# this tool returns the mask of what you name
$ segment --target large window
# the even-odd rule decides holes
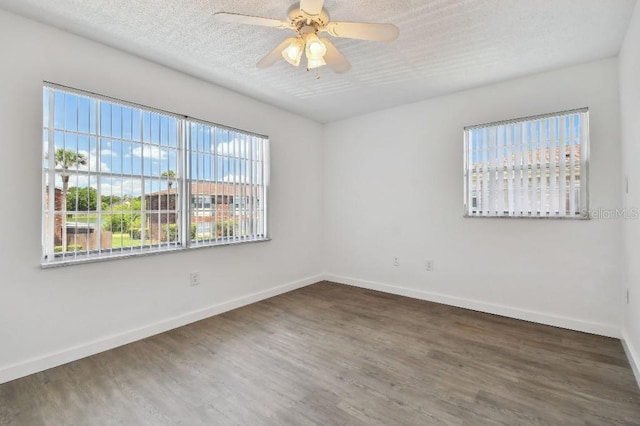
[[[268,138],[160,111],[47,84],[44,88],[43,121],[43,266],[154,252],[267,239]]]
[[[465,148],[465,212],[466,216],[560,218],[588,218],[588,210],[588,112],[587,108],[540,116],[468,127],[464,130]]]

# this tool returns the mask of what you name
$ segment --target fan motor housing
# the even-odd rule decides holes
[[[310,16],[303,12],[300,8],[299,3],[295,3],[289,8],[288,13],[288,18],[290,23],[294,28],[299,29],[310,24],[314,26],[316,29],[321,28],[325,26],[329,23],[329,15],[326,9],[322,9],[321,13],[316,16]]]

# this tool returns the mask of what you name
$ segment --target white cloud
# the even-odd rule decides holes
[[[101,184],[101,195],[106,196],[110,195],[121,196],[128,195],[132,197],[136,197],[142,195],[142,183],[140,179],[120,178],[112,178],[109,180],[103,180]],[[97,189],[97,180],[95,176],[90,180],[88,176],[84,175],[71,175],[69,181],[69,187],[85,187],[90,186]],[[60,175],[56,175],[56,188],[62,188],[62,179]]]
[[[144,147],[138,147],[133,149],[132,152],[134,156],[148,158],[155,160],[164,160],[168,158],[168,151],[155,146],[146,146]]]
[[[104,182],[101,186],[101,191],[103,195],[110,195],[112,194],[118,196],[125,195],[129,195],[133,197],[141,196],[142,190],[142,183],[140,179],[129,179],[125,178],[119,179],[112,179],[111,183]]]
[[[237,139],[230,140],[232,141],[217,144],[217,150],[212,144],[211,150],[216,151],[218,155],[247,159],[251,159],[250,145],[249,140],[245,141]],[[253,156],[256,157],[256,153],[254,150]]]
[[[116,152],[112,150],[108,149],[105,149],[101,150],[101,156],[119,157],[119,154]]]
[[[97,171],[96,167],[98,163],[98,159],[94,150],[90,153],[86,151],[80,150],[79,153],[84,155],[87,159],[87,164],[79,166],[77,169],[81,171]],[[100,172],[109,172],[110,170],[109,166],[104,162],[100,162]],[[103,156],[105,151],[109,154],[112,152],[104,149],[103,152]]]

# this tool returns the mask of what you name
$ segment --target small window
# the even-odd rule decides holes
[[[266,208],[257,201],[266,196],[268,169],[268,138],[147,108],[52,85],[44,85],[43,141],[43,265],[71,263],[95,259],[267,239]],[[229,208],[234,196],[243,201]]]
[[[465,216],[500,217],[566,218],[588,218],[588,111],[586,108],[540,116],[468,127],[464,130],[465,152]]]
[[[196,209],[208,209],[212,208],[212,203],[211,196],[197,196],[199,197],[192,196],[192,207]]]

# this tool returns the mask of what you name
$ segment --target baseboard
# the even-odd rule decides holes
[[[626,330],[623,330],[621,339],[623,346],[625,352],[637,382],[639,388],[640,390],[640,352],[636,351]]]
[[[520,309],[442,294],[392,285],[329,274],[325,274],[324,279],[328,281],[400,295],[444,304],[528,321],[547,325],[616,338],[621,337],[619,328],[613,325],[586,321],[539,312]]]
[[[231,310],[300,288],[323,280],[323,275],[317,275],[275,287],[208,307],[120,333],[95,340],[60,351],[33,358],[19,363],[0,368],[0,384],[54,367],[111,349],[213,316]]]
[[[325,280],[347,285],[370,289],[459,307],[579,331],[611,337],[621,338],[635,376],[640,386],[640,358],[630,342],[625,332],[611,325],[584,321],[532,311],[524,310],[436,293],[330,274],[323,274],[306,278],[208,307],[120,333],[95,340],[60,351],[32,358],[22,362],[0,368],[0,384],[130,343],[234,309]]]

